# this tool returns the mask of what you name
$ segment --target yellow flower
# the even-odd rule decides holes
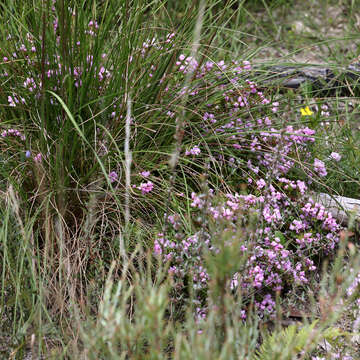
[[[306,108],[302,108],[300,109],[302,117],[303,116],[309,116],[313,114],[314,113],[310,110],[309,106],[304,107]]]

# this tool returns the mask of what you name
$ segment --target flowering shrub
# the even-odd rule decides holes
[[[287,181],[282,178],[277,189],[272,185],[265,185],[259,195],[226,194],[221,202],[211,194],[207,209],[204,198],[193,193],[191,206],[195,209],[194,218],[205,212],[212,224],[212,232],[199,230],[190,236],[181,236],[181,224],[174,217],[168,218],[173,227],[173,236],[164,236],[163,232],[157,235],[154,245],[155,254],[160,255],[165,262],[170,261],[170,271],[177,283],[183,285],[187,276],[191,273],[194,290],[203,290],[208,287],[209,277],[204,260],[207,251],[213,252],[217,250],[214,239],[221,237],[225,222],[227,231],[233,233],[232,238],[247,261],[232,277],[231,288],[240,287],[243,295],[249,298],[256,293],[260,302],[255,302],[262,314],[265,309],[270,313],[274,308],[272,295],[277,291],[284,291],[294,285],[303,285],[308,283],[310,273],[317,269],[313,260],[314,256],[332,251],[339,240],[338,234],[340,227],[330,213],[325,210],[323,206],[315,202],[304,193],[304,183]],[[257,230],[239,235],[239,227],[244,228],[255,215]],[[175,240],[180,233],[180,241]],[[292,194],[290,199],[288,192]]]
[[[212,155],[225,167],[238,168],[238,177],[247,181],[246,194],[232,193],[215,193],[214,189],[206,193],[191,193],[192,219],[201,219],[193,225],[193,233],[187,237],[178,216],[168,216],[166,221],[172,226],[172,231],[166,234],[160,232],[154,240],[154,253],[170,264],[169,270],[179,289],[190,282],[197,294],[204,294],[209,286],[210,277],[206,265],[206,253],[219,251],[215,240],[222,237],[222,232],[232,233],[228,245],[235,243],[246,261],[231,276],[230,289],[241,288],[241,293],[249,300],[255,293],[255,305],[261,315],[272,313],[275,307],[274,296],[276,291],[285,292],[293,286],[303,286],[309,282],[309,277],[317,268],[314,262],[316,255],[332,253],[338,241],[340,226],[326,209],[311,198],[307,183],[312,183],[312,176],[326,177],[327,171],[324,162],[315,157],[311,173],[311,166],[303,171],[303,164],[310,164],[312,157],[311,146],[315,141],[315,130],[308,127],[288,125],[282,128],[276,115],[280,103],[268,99],[255,83],[246,78],[251,67],[247,61],[242,64],[208,63],[200,67],[194,59],[181,55],[177,63],[181,72],[193,72],[196,78],[204,77],[205,73],[213,71],[219,79],[225,69],[231,77],[229,83],[236,86],[219,85],[217,89],[223,91],[216,104],[208,103],[203,114],[200,130],[204,135],[213,134],[221,139],[221,148],[228,147],[228,152],[213,147]],[[199,145],[185,151],[185,155],[202,155]],[[202,305],[197,311],[203,313],[207,298],[199,295],[198,300]],[[190,89],[190,96],[201,96],[201,89]],[[313,112],[307,106],[301,115],[311,116]],[[246,230],[251,222],[258,224],[253,231]],[[293,174],[302,174],[303,180],[296,179]],[[339,158],[335,155],[330,155],[334,160]]]
[[[154,186],[154,184],[150,181],[145,182],[147,183],[141,183],[138,187],[139,190],[141,190],[142,194],[146,194],[152,191]]]

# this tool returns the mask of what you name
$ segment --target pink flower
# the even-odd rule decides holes
[[[150,181],[149,181],[145,183],[141,183],[139,187],[137,188],[142,191],[142,194],[145,194],[151,192],[153,190],[154,184]]]
[[[118,178],[118,174],[114,171],[112,171],[111,173],[110,171],[109,177],[110,183],[111,183],[115,182]]]
[[[256,181],[257,188],[260,190],[261,189],[265,187],[266,185],[266,183],[264,179],[258,179],[260,180]]]
[[[340,154],[336,152],[332,152],[330,156],[330,158],[331,158],[336,161],[337,161],[337,162],[341,160],[341,156]]]
[[[186,150],[185,155],[187,156],[191,155],[195,155],[195,156],[200,154],[201,152],[200,148],[198,146],[194,146],[192,149],[188,150]]]
[[[16,106],[15,102],[16,100],[16,102],[18,102],[16,98],[15,97],[15,101],[13,99],[11,96],[8,96],[8,98],[9,106],[14,107]]]
[[[34,157],[34,161],[39,163],[40,161],[41,163],[42,158],[42,154],[40,153],[39,153]]]
[[[314,169],[318,174],[321,177],[325,177],[327,174],[326,168],[324,162],[316,158],[314,160]]]
[[[37,86],[34,79],[32,78],[27,78],[23,84],[25,88],[28,88],[30,92],[33,92],[37,87]]]
[[[150,176],[150,172],[148,171],[143,171],[139,174],[145,178],[149,177]]]
[[[244,62],[243,60],[243,66],[245,70],[251,70],[251,66],[250,62],[245,60]]]

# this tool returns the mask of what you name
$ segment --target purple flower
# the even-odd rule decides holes
[[[200,148],[198,146],[194,146],[192,149],[188,150],[186,150],[185,155],[187,156],[191,155],[195,155],[195,156],[200,154],[201,152]]]
[[[108,175],[109,177],[110,183],[111,183],[115,182],[118,178],[118,174],[114,171],[113,171]]]
[[[315,172],[317,172],[320,177],[325,177],[327,174],[326,168],[324,162],[316,158],[314,160],[314,168]]]
[[[149,177],[150,176],[150,172],[148,171],[143,171],[139,174],[145,178]]]
[[[30,92],[33,92],[37,87],[34,79],[32,78],[27,78],[24,83],[25,84],[23,84],[25,88],[28,88]]]
[[[151,192],[153,190],[154,184],[150,181],[149,181],[145,183],[141,183],[139,187],[137,188],[142,191],[142,194],[145,194]]]
[[[43,154],[39,153],[34,157],[34,161],[38,163],[40,163],[42,159],[42,155]]]
[[[336,161],[337,161],[337,162],[341,160],[341,156],[340,154],[336,152],[332,152],[330,156],[330,158],[331,158]]]
[[[261,189],[265,187],[266,185],[266,183],[264,179],[258,179],[260,180],[256,181],[257,188],[260,190]]]
[[[25,136],[21,134],[21,132],[19,130],[10,128],[12,129],[5,130],[1,133],[1,137],[3,137],[4,138],[9,136],[18,137],[22,140],[24,141],[25,140]]]
[[[17,100],[16,97],[13,97],[16,99],[14,102],[13,98],[10,96],[8,96],[8,98],[9,106],[14,107],[16,106],[15,102],[16,101]]]

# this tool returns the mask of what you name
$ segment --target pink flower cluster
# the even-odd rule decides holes
[[[27,78],[24,83],[24,87],[26,88],[31,92],[33,92],[37,87],[36,83],[34,79],[35,78]]]
[[[150,181],[145,182],[147,183],[142,183],[137,187],[140,191],[141,189],[142,194],[146,194],[152,191],[154,187],[154,184]]]
[[[15,107],[19,104],[21,103],[24,104],[26,103],[24,98],[20,97],[18,97],[15,95],[11,96],[8,96],[8,100],[10,108],[11,107]]]
[[[1,132],[1,137],[5,138],[6,137],[12,136],[15,137],[19,137],[23,142],[25,139],[25,137],[19,130],[15,129],[8,129]]]
[[[110,183],[112,183],[116,181],[117,181],[118,177],[118,175],[115,171],[111,171],[113,172],[110,172],[108,176],[109,176]]]
[[[189,150],[186,150],[185,153],[186,156],[193,155],[195,156],[200,154],[201,152],[200,148],[197,146],[195,146]]]
[[[324,162],[316,158],[314,160],[314,169],[317,174],[321,177],[325,177],[327,175],[327,171]]]
[[[341,156],[340,154],[336,152],[332,152],[330,155],[330,158],[338,162],[341,160]]]
[[[183,237],[181,241],[174,241],[166,238],[163,233],[159,233],[155,239],[154,244],[154,254],[160,256],[166,262],[170,261],[171,265],[168,272],[173,276],[179,287],[184,286],[187,275],[191,272],[194,290],[199,290],[206,289],[208,285],[209,276],[205,266],[203,258],[201,255],[207,246],[209,249],[210,241],[209,237],[201,240],[200,232],[187,237]]]
[[[308,274],[317,269],[312,258],[316,254],[331,251],[339,240],[340,226],[328,211],[321,205],[306,196],[307,187],[303,181],[295,181],[280,176],[276,179],[277,185],[268,182],[261,178],[254,183],[259,195],[226,194],[221,203],[212,191],[208,195],[191,193],[191,205],[195,212],[192,216],[196,217],[198,212],[205,212],[216,230],[211,233],[201,230],[190,236],[185,236],[182,230],[182,224],[178,215],[173,215],[168,219],[173,228],[173,233],[169,232],[166,236],[161,232],[154,241],[154,253],[170,264],[170,272],[180,287],[186,283],[186,278],[191,272],[195,291],[206,289],[210,280],[203,258],[204,251],[218,251],[213,243],[213,239],[220,236],[225,221],[227,231],[234,231],[234,241],[238,241],[239,250],[246,256],[246,262],[232,278],[230,288],[234,290],[240,286],[244,295],[251,297],[255,290],[257,300],[255,304],[260,314],[270,314],[274,309],[274,301],[271,294],[289,287],[308,283]],[[257,216],[257,223],[264,224],[242,238],[237,235],[239,221],[245,225],[253,215]],[[209,208],[204,208],[207,200]]]

